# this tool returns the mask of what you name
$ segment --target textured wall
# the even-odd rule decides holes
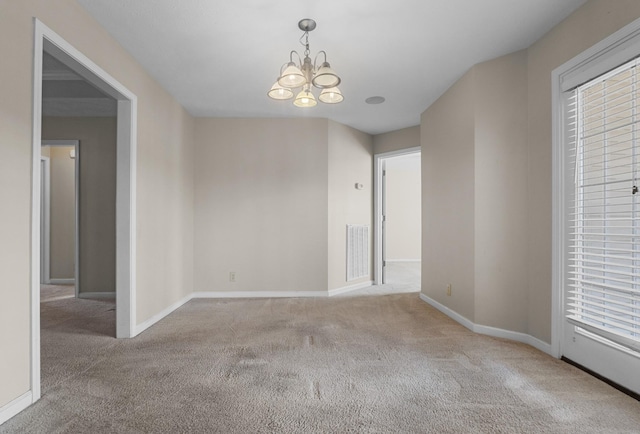
[[[371,136],[336,122],[329,121],[328,148],[328,208],[324,212],[328,214],[328,289],[330,290],[373,280],[373,269],[372,265],[373,255],[372,245],[373,235],[373,207],[372,140]],[[346,224],[366,224],[370,226],[370,237],[369,241],[370,251],[370,276],[347,282],[346,277]],[[360,190],[355,188],[355,183],[362,183],[364,188]]]
[[[49,148],[50,162],[50,278],[55,279],[74,279],[75,271],[75,160],[70,158],[70,150],[75,148],[63,146]]]
[[[475,323],[521,332],[527,332],[526,311],[526,282],[527,264],[526,245],[528,230],[527,205],[527,150],[525,133],[527,122],[526,99],[526,51],[520,51],[475,66],[475,212]]]
[[[473,321],[474,311],[474,226],[475,218],[474,189],[475,177],[474,70],[466,74],[422,114],[421,122],[422,162],[422,292],[428,296]],[[447,284],[452,284],[452,296],[446,296]]]
[[[374,154],[382,153],[399,150],[416,147],[420,147],[420,125],[390,132],[373,136],[373,150]]]
[[[386,243],[385,252],[386,260],[401,260],[405,259],[420,260],[421,256],[421,159],[419,155],[412,155],[388,159],[386,165],[385,187]]]
[[[196,123],[196,141],[197,145],[195,175],[196,184],[195,245],[195,290],[200,291],[327,291],[327,120],[315,119],[211,119],[199,118]],[[236,283],[230,282],[229,272],[236,272]]]

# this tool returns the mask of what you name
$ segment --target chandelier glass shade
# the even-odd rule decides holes
[[[276,100],[288,100],[295,96],[294,105],[298,107],[312,107],[317,105],[317,101],[312,91],[312,87],[322,89],[318,98],[321,102],[328,104],[334,104],[342,102],[344,98],[337,86],[341,83],[341,79],[331,67],[326,58],[326,52],[320,50],[313,63],[309,56],[310,52],[308,39],[309,33],[317,26],[313,19],[303,19],[298,24],[299,28],[304,32],[299,42],[305,47],[304,59],[295,51],[291,51],[289,62],[282,66],[279,77],[268,92],[269,97]],[[320,55],[324,55],[324,61],[318,65],[317,60]],[[296,64],[294,57],[298,58]],[[300,88],[299,92],[295,91]]]

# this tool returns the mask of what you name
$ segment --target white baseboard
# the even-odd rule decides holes
[[[369,287],[373,285],[373,281],[364,282],[339,288],[328,290],[328,296],[331,297],[360,289]]]
[[[422,293],[420,293],[420,299],[424,301],[451,318],[462,325],[470,330],[475,332],[474,328],[476,325],[470,320],[454,311],[438,302],[434,300]]]
[[[74,285],[75,283],[75,279],[71,278],[66,279],[60,278],[50,278],[48,282],[48,284],[53,285]]]
[[[312,297],[327,297],[327,291],[199,291],[192,294],[192,298],[271,298],[289,298]]]
[[[19,397],[11,401],[0,408],[0,425],[10,419],[17,414],[25,409],[33,403],[33,396],[30,390]]]
[[[421,259],[385,259],[385,262],[393,263],[398,262],[404,262],[417,263],[421,262]]]
[[[148,319],[142,323],[135,326],[134,329],[134,333],[132,337],[135,337],[167,316],[189,301],[193,298],[193,294],[192,294],[174,303],[160,312]]]
[[[78,294],[78,298],[85,299],[115,299],[117,293],[113,292],[86,292],[84,293],[80,293]]]
[[[488,326],[480,325],[474,323],[468,319],[429,297],[421,293],[420,298],[427,303],[475,333],[512,340],[530,345],[539,350],[552,356],[553,354],[551,345],[525,333],[516,332]]]

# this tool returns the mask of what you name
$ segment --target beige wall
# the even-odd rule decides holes
[[[423,154],[423,250],[423,293],[477,323],[529,334],[545,342],[551,342],[552,202],[552,159],[551,74],[553,70],[640,16],[640,2],[628,0],[615,1],[591,0],[526,50],[477,65],[423,113],[421,127]],[[466,231],[449,233],[454,228],[461,228],[458,216],[448,227],[442,216],[442,208],[450,207],[451,198],[429,185],[451,174],[455,177],[462,166],[473,169],[474,177],[465,179],[475,186],[463,188],[464,196],[475,200],[471,221],[473,235]],[[447,251],[473,237],[472,258],[468,260],[475,271],[472,279],[466,269],[456,267],[472,286],[470,295],[465,288],[464,301],[456,302],[456,283],[451,298],[443,296],[445,279],[438,270],[448,267],[434,253],[440,249]],[[468,154],[455,161],[450,155],[456,150],[455,121],[465,130],[472,122],[475,154],[469,163]],[[467,213],[460,204],[451,207],[454,213]],[[472,83],[465,98],[460,96],[460,88],[469,87],[470,79]],[[469,104],[475,108],[472,121],[468,117]],[[449,140],[451,149],[445,149],[442,135]],[[456,256],[445,262],[459,260]],[[428,172],[439,169],[439,174]]]
[[[420,260],[421,254],[421,160],[420,155],[410,155],[388,159],[386,163],[385,188],[386,193],[385,200],[386,231],[385,236],[385,256],[386,261],[403,260]]]
[[[373,280],[373,257],[372,253],[373,227],[373,195],[372,160],[373,150],[371,136],[333,121],[329,121],[328,148],[328,207],[323,212],[328,215],[328,271],[328,289],[330,290]],[[347,282],[346,277],[346,224],[365,224],[370,226],[370,256],[369,277],[362,278]],[[361,191],[354,187],[356,183],[362,183],[364,187]]]
[[[11,60],[3,63],[0,84],[0,174],[0,203],[12,205],[0,207],[0,273],[3,277],[0,319],[0,407],[30,390],[30,244],[32,136],[33,17],[37,17],[125,86],[138,97],[137,199],[137,322],[141,323],[190,293],[193,288],[193,137],[194,121],[175,100],[152,79],[114,39],[73,0],[23,1],[0,1],[0,57]]]
[[[475,66],[475,232],[475,323],[521,332],[527,332],[526,313],[526,285],[523,281],[527,271],[526,243],[528,230],[527,219],[527,152],[525,132],[527,123],[526,98],[526,51],[519,51]]]
[[[421,115],[422,166],[422,293],[445,305],[469,319],[474,321],[474,235],[475,207],[474,186],[475,178],[474,109],[475,73],[473,69],[466,74]],[[446,296],[447,284],[452,284],[452,296]]]
[[[195,286],[197,291],[326,291],[361,282],[370,281],[370,277],[346,283],[346,224],[372,224],[372,140],[371,136],[332,121],[321,119],[198,119],[196,123],[196,157]],[[236,272],[236,282],[229,282],[229,272]],[[355,183],[364,183],[364,190],[356,190]]]
[[[196,119],[196,155],[195,178],[196,182],[195,249],[195,290],[200,291],[327,291],[327,199],[328,195],[327,172],[327,153],[328,121],[320,119]],[[229,272],[236,272],[236,283],[229,282]]]
[[[80,253],[80,293],[103,292],[115,292],[115,227],[116,173],[116,118],[102,117],[44,117],[42,123],[42,138],[51,140],[60,139],[69,139],[80,140]]]
[[[48,148],[50,161],[50,278],[55,279],[74,279],[75,275],[75,175],[75,159],[70,159],[70,152],[74,147],[57,146]]]
[[[373,150],[374,154],[378,154],[382,153],[411,148],[420,146],[420,125],[410,127],[373,136]]]

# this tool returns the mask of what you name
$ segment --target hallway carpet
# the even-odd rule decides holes
[[[421,433],[591,433],[640,431],[640,403],[579,370],[523,344],[474,334],[422,302],[415,293],[380,296],[341,297],[318,299],[193,300],[139,336],[129,340],[114,340],[113,302],[65,299],[42,304],[43,399],[0,427],[1,433],[78,433],[101,432],[136,433],[233,433],[406,432]]]

